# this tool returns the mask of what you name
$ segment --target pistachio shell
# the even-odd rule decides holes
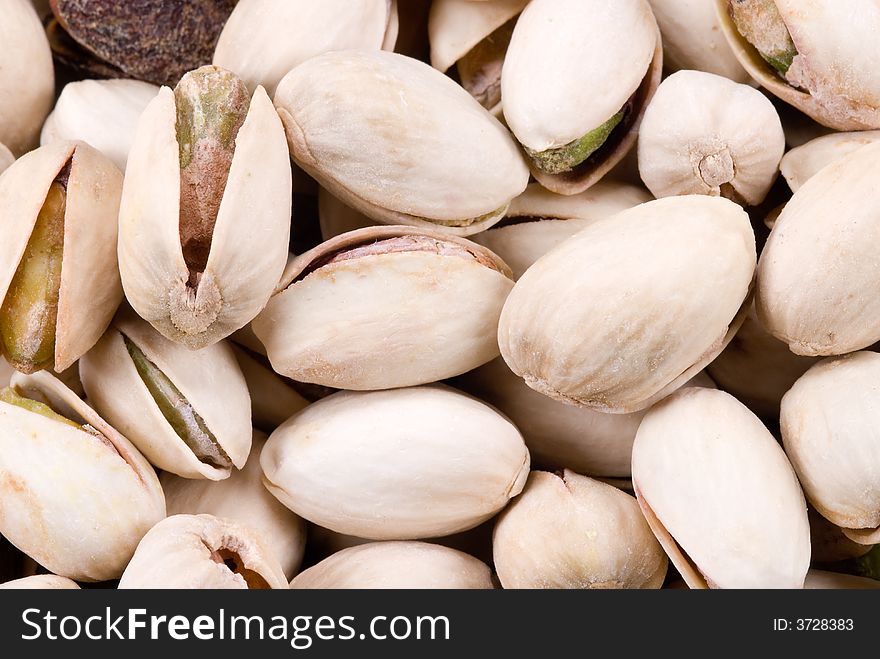
[[[512,202],[504,219],[493,227],[472,237],[473,241],[485,246],[504,260],[511,268],[516,280],[539,258],[571,236],[598,220],[650,200],[651,196],[640,187],[611,181],[601,181],[583,193],[571,196],[558,195],[547,190],[537,183],[529,185],[525,192]]]
[[[94,344],[106,328],[122,299],[116,256],[117,222],[122,175],[108,159],[85,143],[59,142],[42,147],[21,157],[0,176],[0,230],[5,238],[0,243],[0,303],[6,297],[51,185],[69,163],[63,225],[64,229],[63,248],[55,328],[54,367],[56,371],[65,370]]]
[[[828,164],[835,162],[864,146],[880,140],[880,131],[859,131],[861,132],[836,133],[819,137],[789,151],[781,160],[780,169],[792,191],[796,192],[805,182]]]
[[[472,0],[436,0],[432,3],[428,26],[431,49],[431,65],[441,71],[446,72],[457,62],[494,31],[519,14],[530,0],[495,0],[491,2],[477,3]]]
[[[235,72],[252,90],[261,84],[273,96],[277,85],[287,72],[316,55],[337,50],[360,49],[366,50],[393,49],[397,32],[397,2],[389,0],[364,0],[354,3],[349,0],[287,0],[283,3],[272,0],[239,0],[221,33],[214,54],[213,63]]]
[[[719,19],[712,3],[704,0],[649,0],[662,34],[665,68],[671,72],[682,70],[699,70],[723,76],[737,83],[754,84],[735,56],[721,31]]]
[[[4,145],[0,141],[0,174],[6,169],[13,163],[15,159],[11,151]]]
[[[53,409],[75,422],[65,423],[6,402],[0,402],[0,473],[4,474],[0,492],[0,532],[16,546],[54,573],[81,581],[99,581],[118,578],[142,536],[165,515],[164,496],[153,469],[129,441],[115,430],[60,382],[44,371],[30,376],[15,374],[11,384],[22,395],[50,402]],[[80,422],[90,425],[99,435],[79,427]]]
[[[428,383],[461,374],[498,356],[495,334],[502,305],[513,284],[508,267],[490,251],[464,239],[430,231],[398,226],[361,229],[332,239],[292,261],[279,285],[279,291],[251,325],[277,372],[298,381],[352,390],[382,389]],[[355,258],[326,262],[335,255],[376,243],[376,250]],[[403,241],[402,251],[381,251],[381,246]]]
[[[245,466],[222,482],[186,479],[169,473],[162,474],[160,481],[165,492],[168,514],[208,514],[234,521],[249,527],[253,532],[261,535],[265,546],[275,555],[288,579],[298,571],[305,545],[306,529],[304,521],[281,504],[263,485],[259,455],[268,437],[255,430],[251,451]]]
[[[529,456],[520,434],[512,424],[488,406],[445,387],[433,386],[374,392],[340,392],[311,405],[272,433],[260,457],[267,487],[285,505],[312,522],[338,532],[373,539],[415,539],[446,535],[471,528],[494,515],[519,493],[528,474]]]
[[[494,589],[490,568],[485,563],[465,553],[449,548],[422,542],[371,542],[342,550],[301,573],[290,582],[291,589]]]
[[[633,481],[637,497],[650,526],[672,561],[691,588],[801,588],[809,565],[810,551],[807,509],[795,473],[773,436],[749,410],[730,395],[716,390],[692,388],[678,392],[654,407],[641,423],[633,449]]]
[[[49,589],[53,590],[60,589],[79,589],[79,586],[73,581],[65,577],[61,577],[54,575],[33,575],[33,576],[17,579],[0,584],[0,590],[40,589],[45,590]]]
[[[453,235],[471,235],[499,221],[511,200],[525,189],[529,174],[508,131],[459,85],[428,65],[394,53],[343,51],[316,56],[287,74],[279,86],[274,100],[286,129],[291,155],[296,163],[342,201],[379,222],[437,228]]]
[[[880,200],[875,193],[880,157],[880,144],[871,144],[827,166],[805,183],[794,195],[780,215],[762,253],[758,268],[756,306],[758,318],[765,328],[797,354],[812,356],[843,354],[864,348],[880,340],[880,299],[873,292],[880,284],[880,271],[875,266],[876,246],[880,238],[880,224],[876,221],[880,208]]]
[[[163,588],[168,589],[251,589],[287,588],[287,582],[281,567],[261,535],[238,523],[208,515],[173,515],[154,526],[143,538],[119,582],[119,589]]]
[[[372,226],[376,224],[371,218],[345,204],[332,194],[323,188],[320,188],[318,194],[319,219],[322,239],[326,241],[347,232]]]
[[[747,216],[739,206],[725,199],[700,196],[682,196],[649,202],[592,224],[538,260],[515,285],[502,310],[498,336],[501,352],[509,367],[536,390],[561,401],[607,412],[632,412],[644,409],[683,384],[719,354],[738,328],[748,307],[755,262],[754,236]]]
[[[725,78],[701,71],[678,71],[661,83],[645,113],[639,133],[638,156],[641,178],[656,197],[686,194],[720,195],[753,206],[763,202],[776,178],[785,147],[782,125],[773,104],[762,94],[748,85],[735,83]]]
[[[800,376],[815,363],[816,359],[796,355],[789,350],[788,346],[767,333],[756,316],[752,305],[748,314],[736,334],[721,354],[706,367],[708,373],[721,389],[733,395],[762,419],[774,422],[778,419],[781,399]]]
[[[268,432],[275,429],[291,416],[308,405],[309,401],[301,395],[283,378],[273,371],[267,361],[262,356],[233,343],[232,347],[238,364],[246,381],[251,401],[253,424]]]
[[[876,589],[880,588],[880,581],[869,578],[812,569],[807,574],[804,586],[805,589]]]
[[[40,19],[29,0],[0,0],[0,63],[0,139],[15,155],[21,155],[36,145],[41,125],[51,109],[54,98],[54,73],[51,52]]]
[[[880,541],[880,492],[877,475],[880,470],[880,396],[875,385],[880,375],[880,355],[872,352],[857,352],[842,357],[824,360],[813,367],[800,378],[782,400],[780,424],[784,446],[803,486],[807,498],[817,511],[834,524],[840,526],[848,537],[863,544],[875,544]]]
[[[137,312],[165,336],[196,350],[224,338],[250,321],[264,306],[286,263],[290,229],[291,172],[281,124],[263,88],[256,88],[246,118],[237,135],[229,174],[212,234],[206,268],[195,288],[189,285],[190,273],[182,252],[180,230],[180,168],[174,92],[163,87],[141,116],[129,156],[119,216],[119,264],[126,297]]]
[[[634,498],[613,487],[566,470],[560,475],[533,470],[522,492],[499,517],[493,539],[494,561],[503,588],[568,588],[591,589],[627,588],[660,588],[666,575],[667,559],[645,520]]]
[[[585,190],[616,164],[635,143],[637,126],[645,106],[659,83],[662,65],[662,50],[658,29],[647,0],[619,0],[611,4],[600,0],[532,0],[520,16],[506,56],[502,77],[505,119],[522,146],[538,153],[567,146],[606,123],[632,101],[632,106],[605,145],[584,163],[563,174],[547,174],[532,164],[532,173],[541,184],[555,192],[571,195]]]
[[[727,11],[728,0],[715,0],[722,28],[737,58],[750,75],[773,94],[801,110],[820,123],[838,130],[859,130],[880,127],[880,44],[875,37],[880,27],[880,8],[874,0],[851,0],[841,12],[839,3],[832,0],[773,0],[790,34],[797,52],[785,78],[779,75],[737,31]]]
[[[246,383],[231,348],[225,343],[217,343],[198,351],[192,351],[163,337],[132,313],[122,312],[96,345],[81,361],[81,377],[90,402],[104,416],[129,437],[151,462],[161,469],[189,478],[224,479],[230,476],[233,466],[242,469],[251,447],[251,406]],[[200,458],[173,426],[146,384],[131,355],[126,339],[138,349],[152,365],[164,374],[204,425],[214,447],[199,447],[209,456],[218,451],[225,459]]]
[[[68,83],[62,90],[54,109],[44,123],[40,137],[41,145],[64,140],[78,140],[88,143],[108,157],[121,171],[125,170],[126,162],[139,117],[147,105],[159,91],[158,87],[141,81],[120,79],[116,80],[82,80]]]

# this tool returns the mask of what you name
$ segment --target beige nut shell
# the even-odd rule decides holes
[[[780,164],[780,170],[792,191],[796,192],[803,184],[827,165],[839,160],[864,146],[880,140],[880,130],[837,133],[817,137],[802,145],[792,149],[785,154]]]

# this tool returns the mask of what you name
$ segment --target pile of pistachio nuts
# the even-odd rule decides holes
[[[790,0],[53,0],[0,0],[0,580],[10,588],[880,588],[880,435],[880,273],[880,1]]]

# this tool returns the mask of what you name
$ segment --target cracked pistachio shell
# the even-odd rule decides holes
[[[877,544],[880,540],[880,485],[876,476],[880,471],[880,391],[876,388],[880,374],[880,354],[872,352],[857,352],[841,357],[822,360],[800,378],[782,400],[780,424],[784,447],[797,473],[808,500],[822,516],[841,528],[847,537],[862,544]]]
[[[342,201],[379,222],[434,228],[455,235],[470,235],[491,226],[502,217],[512,199],[525,189],[529,173],[508,131],[453,80],[422,62],[395,53],[343,51],[320,55],[295,68],[282,80],[274,99],[287,133],[291,156],[297,164]]]
[[[252,95],[246,117],[235,138],[231,164],[211,235],[206,265],[194,288],[181,243],[181,181],[175,92],[164,86],[141,115],[129,155],[119,216],[119,264],[126,297],[135,310],[165,336],[194,350],[215,343],[246,324],[263,308],[284,268],[288,252],[292,187],[290,166],[282,125],[265,91],[259,86]]]
[[[624,414],[610,414],[565,404],[535,391],[509,369],[500,357],[456,379],[454,385],[496,408],[513,422],[523,435],[531,456],[533,466],[550,469],[570,469],[592,477],[614,479],[626,479],[630,478],[632,444],[640,422],[646,411]],[[702,372],[684,386],[715,387],[714,382]]]
[[[49,403],[52,409],[77,424],[86,424],[99,434],[6,402],[0,402],[0,532],[16,546],[53,573],[80,581],[100,581],[118,578],[141,538],[150,527],[165,516],[164,496],[155,472],[135,447],[59,381],[44,371],[28,376],[16,373],[11,383],[19,395]]]
[[[640,411],[681,386],[720,353],[739,327],[749,305],[756,257],[754,235],[747,214],[737,205],[725,199],[695,195],[653,200],[592,224],[538,260],[517,282],[503,307],[498,334],[501,353],[509,367],[533,389],[563,402],[615,413]]]
[[[214,54],[213,63],[236,73],[251,90],[261,84],[272,97],[279,82],[293,68],[313,57],[326,52],[342,50],[393,50],[398,29],[397,0],[284,0],[239,0],[221,33]]]
[[[662,33],[665,68],[672,73],[681,69],[704,71],[725,77],[735,82],[747,84],[754,84],[732,51],[721,31],[720,22],[713,4],[704,0],[648,0]]]
[[[15,158],[12,153],[5,145],[0,142],[0,174],[6,169],[14,162]]]
[[[108,157],[121,171],[125,170],[128,154],[140,115],[159,90],[158,86],[135,80],[119,79],[115,80],[79,80],[65,85],[52,112],[44,123],[40,137],[40,144],[46,144],[63,140],[78,140],[88,143]]]
[[[847,131],[880,128],[880,41],[875,37],[880,29],[880,6],[873,0],[849,0],[844,11],[838,0],[773,0],[797,52],[785,77],[781,76],[738,32],[727,10],[729,0],[715,0],[718,14],[725,35],[739,61],[754,79],[776,96],[807,114],[820,123],[835,129]]]
[[[275,429],[295,413],[306,407],[309,403],[286,379],[274,372],[264,356],[244,348],[237,344],[231,343],[238,364],[246,381],[251,401],[253,425],[268,432]]]
[[[260,457],[266,486],[280,501],[303,517],[332,531],[377,540],[404,540],[443,536],[472,528],[493,516],[520,492],[528,474],[529,455],[521,436],[513,425],[491,407],[446,387],[432,386],[373,392],[341,392],[312,404],[272,433]]]
[[[610,181],[601,181],[586,191],[576,195],[568,196],[552,193],[536,183],[529,185],[525,192],[514,200],[502,221],[471,239],[493,251],[511,267],[515,279],[519,279],[528,268],[543,255],[576,233],[598,220],[651,200],[651,195],[641,187]]]
[[[39,17],[29,0],[0,0],[0,82],[0,139],[15,155],[21,155],[36,145],[42,123],[52,107],[54,99],[54,72],[51,51]]]
[[[666,574],[667,558],[641,513],[636,499],[614,487],[566,470],[560,474],[532,471],[522,492],[499,516],[493,536],[494,563],[503,588],[601,589],[661,588]]]
[[[71,589],[80,589],[80,587],[73,581],[65,577],[61,577],[54,575],[32,575],[34,576],[25,577],[0,584],[0,590],[14,590],[33,589],[48,590]]]
[[[565,173],[549,174],[532,165],[532,173],[541,184],[559,194],[575,194],[588,188],[618,163],[635,144],[639,122],[646,105],[660,81],[662,69],[662,46],[656,22],[646,0],[618,0],[612,3],[601,0],[532,0],[519,17],[506,57],[502,74],[502,92],[505,118],[517,140],[525,147],[537,152],[564,147],[597,129],[623,110],[625,115],[601,148],[580,165]]]
[[[876,267],[876,246],[880,240],[880,198],[876,193],[876,182],[880,167],[880,143],[867,146],[823,168],[795,193],[778,218],[762,253],[758,266],[756,305],[758,319],[767,330],[797,354],[809,356],[824,356],[849,353],[867,347],[880,340],[880,298],[874,293],[880,284],[880,271]]]
[[[326,241],[347,232],[376,225],[376,222],[359,211],[352,208],[323,188],[319,188],[318,195],[318,204],[319,220],[322,239]]]
[[[0,176],[0,232],[3,236],[0,246],[0,303],[5,302],[51,186],[68,165],[63,223],[63,245],[54,334],[54,371],[65,371],[96,342],[106,328],[123,298],[116,258],[117,220],[123,175],[110,161],[94,148],[82,143],[60,142],[41,147],[21,157]]]
[[[638,160],[641,179],[656,197],[689,194],[720,195],[750,206],[758,205],[763,201],[777,177],[779,164],[785,149],[785,137],[777,111],[763,94],[750,86],[733,82],[723,77],[699,71],[679,71],[665,79],[660,85],[645,113],[639,132]]]
[[[193,351],[162,336],[130,311],[120,313],[106,333],[80,363],[80,375],[90,403],[117,428],[127,436],[157,468],[188,478],[221,480],[230,476],[233,468],[242,469],[251,447],[251,407],[246,381],[227,342],[219,342],[198,351]],[[187,440],[166,416],[167,410],[152,394],[141,374],[126,339],[156,368],[167,378],[184,401],[173,405],[189,416],[187,426],[199,439]],[[198,424],[201,433],[191,429]],[[199,442],[211,443],[202,447]]]
[[[796,355],[789,350],[787,345],[767,333],[755,315],[754,306],[751,306],[748,314],[736,334],[721,354],[706,367],[708,373],[721,389],[733,395],[762,419],[775,422],[778,418],[782,398],[800,376],[817,361],[813,358]]]
[[[791,190],[795,192],[808,180],[827,165],[839,160],[864,146],[880,140],[880,130],[839,133],[834,133],[816,138],[787,152],[780,162],[780,171],[788,183]]]
[[[389,541],[369,543],[342,550],[297,575],[290,583],[290,589],[494,589],[491,571],[485,563],[463,552],[446,547],[422,542]]]
[[[221,482],[186,479],[167,472],[162,474],[160,481],[165,492],[168,515],[185,514],[209,514],[236,522],[249,527],[253,532],[261,535],[265,546],[269,548],[278,560],[288,580],[298,571],[303,555],[306,538],[306,525],[302,519],[282,505],[263,485],[260,463],[260,453],[267,439],[266,435],[255,430],[250,454],[244,467]]]
[[[633,451],[633,480],[635,492],[647,522],[690,588],[801,588],[810,563],[810,535],[806,504],[794,471],[777,441],[756,416],[729,394],[715,390],[692,388],[678,392],[654,407],[645,417],[638,430]]]
[[[276,372],[301,382],[353,390],[383,389],[430,383],[466,372],[499,355],[495,335],[501,308],[513,284],[508,267],[490,251],[465,239],[417,228],[380,226],[343,234],[296,258],[285,273],[274,296],[252,325]],[[334,255],[348,252],[357,257],[325,262]]]
[[[876,589],[880,588],[880,581],[870,578],[851,575],[820,570],[810,569],[807,575],[804,586],[805,589]]]
[[[198,515],[173,515],[155,525],[143,538],[119,582],[119,589],[286,589],[288,584],[280,565],[260,534],[240,523],[206,514]]]

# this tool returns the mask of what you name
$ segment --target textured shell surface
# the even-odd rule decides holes
[[[609,412],[631,412],[643,409],[680,386],[716,356],[730,340],[747,310],[756,259],[754,237],[747,214],[737,205],[725,199],[694,195],[651,201],[592,224],[537,261],[517,283],[504,305],[499,326],[499,346],[507,365],[537,391],[566,402]]]
[[[640,424],[633,450],[633,483],[640,505],[656,536],[691,588],[802,588],[810,560],[810,536],[806,504],[796,476],[780,445],[756,416],[729,394],[715,390],[692,388],[678,392],[654,407]]]
[[[54,575],[32,575],[34,576],[25,577],[0,584],[0,590],[49,589],[53,590],[62,589],[79,589],[80,587],[73,581],[65,577],[61,577]]]
[[[880,140],[880,131],[858,131],[854,132],[835,133],[818,137],[787,152],[780,163],[780,170],[792,191],[796,192],[803,184],[827,165],[840,159],[867,145]]]
[[[341,392],[314,403],[272,433],[260,457],[267,488],[283,503],[309,521],[338,532],[378,540],[405,540],[441,536],[472,528],[495,514],[521,491],[529,470],[529,454],[517,429],[494,409],[470,397],[439,385],[375,392]]]
[[[491,571],[485,563],[463,552],[438,545],[423,542],[389,541],[369,543],[341,550],[301,573],[292,580],[290,585],[291,589],[370,589],[494,589]]]

